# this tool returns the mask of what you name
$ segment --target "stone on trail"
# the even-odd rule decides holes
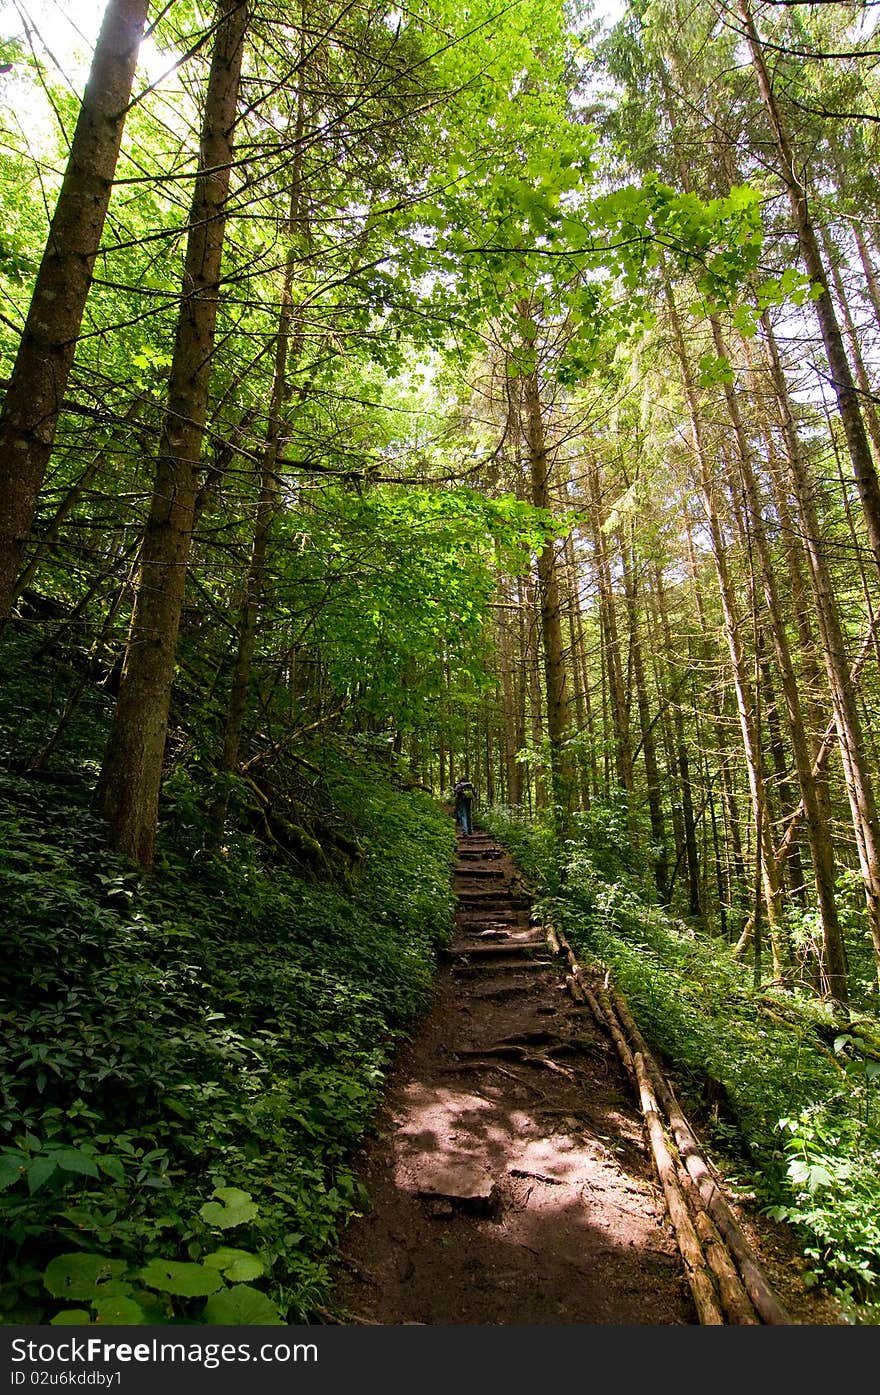
[[[416,1168],[408,1167],[407,1189],[413,1190],[420,1198],[440,1200],[475,1211],[490,1213],[495,1207],[498,1191],[496,1181],[487,1170],[467,1156],[452,1157],[446,1156],[422,1159]]]

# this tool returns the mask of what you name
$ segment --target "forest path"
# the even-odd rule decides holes
[[[395,1063],[373,1136],[366,1141],[357,1169],[371,1199],[370,1210],[352,1220],[342,1237],[335,1289],[321,1320],[342,1324],[515,1325],[551,1324],[700,1325],[633,1092],[613,1045],[590,1013],[568,995],[560,962],[550,955],[544,931],[531,920],[529,899],[511,859],[489,835],[479,832],[459,839],[453,882],[458,896],[456,932],[438,973],[432,1004]],[[836,1305],[803,1285],[802,1262],[786,1229],[740,1209],[740,1220],[795,1323],[839,1323]]]
[[[332,1308],[336,1322],[393,1324],[696,1324],[697,1318],[629,1086],[612,1045],[570,996],[540,928],[530,924],[529,903],[509,857],[487,834],[460,838],[453,880],[459,901],[456,933],[436,981],[434,1003],[396,1063],[374,1137],[366,1145],[359,1170],[373,1207],[347,1227]]]

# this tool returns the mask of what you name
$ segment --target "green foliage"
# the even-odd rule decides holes
[[[62,1253],[51,1260],[43,1274],[43,1285],[53,1298],[88,1301],[90,1308],[61,1309],[51,1320],[52,1325],[174,1323],[257,1325],[282,1324],[284,1320],[275,1302],[266,1294],[245,1281],[260,1278],[267,1270],[261,1258],[241,1249],[222,1248],[185,1262],[154,1257],[139,1267],[88,1252]],[[221,1200],[204,1204],[199,1212],[206,1223],[225,1230],[254,1220],[259,1211],[249,1194],[234,1188],[215,1188],[213,1195]],[[198,1253],[198,1244],[192,1244],[190,1253]],[[221,1213],[217,1218],[212,1209],[216,1205]]]
[[[796,1226],[804,1238],[804,1251],[812,1265],[815,1277],[831,1276],[844,1297],[868,1304],[870,1312],[880,1316],[880,1129],[858,1117],[860,1101],[877,1109],[876,1071],[864,1083],[848,1080],[848,1088],[790,1118],[781,1118],[778,1127],[783,1140],[791,1199],[768,1208],[769,1214]]]
[[[277,609],[284,634],[306,613],[309,646],[319,650],[327,683],[354,716],[378,724],[405,728],[424,723],[444,700],[448,685],[478,692],[486,683],[488,608],[494,595],[498,562],[519,573],[528,566],[529,550],[543,543],[549,523],[541,512],[510,496],[491,501],[471,489],[406,489],[378,486],[359,493],[334,487],[323,490],[319,511],[313,498],[302,514],[292,509],[278,525],[278,537],[296,541],[283,560],[284,600]]]
[[[133,1321],[131,1304],[146,1290],[148,1321],[177,1320],[177,1306],[212,1300],[198,1321],[273,1321],[267,1302],[287,1321],[302,1321],[326,1290],[328,1261],[340,1224],[363,1202],[349,1162],[369,1123],[392,1051],[425,999],[440,944],[453,923],[449,867],[454,835],[450,821],[420,792],[406,792],[353,744],[322,750],[322,800],[363,856],[350,888],[302,875],[234,828],[221,855],[205,856],[197,801],[186,818],[165,826],[159,874],[150,880],[107,851],[80,786],[6,774],[0,780],[0,892],[7,907],[0,978],[0,1017],[8,1049],[0,1073],[0,1203],[4,1273],[0,1309],[4,1322],[54,1322],[61,1298],[67,1298],[64,1321]],[[58,1257],[74,1253],[96,1256],[62,1282]],[[254,1297],[247,1288],[262,1274],[267,1292]]]
[[[233,1187],[215,1188],[213,1196],[218,1199],[205,1203],[200,1210],[201,1217],[208,1224],[226,1230],[254,1217],[258,1209],[247,1193]]]

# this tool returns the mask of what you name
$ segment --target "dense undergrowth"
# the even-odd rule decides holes
[[[188,776],[172,781],[162,831],[160,865],[151,878],[109,853],[88,804],[93,774],[71,735],[47,777],[22,772],[20,759],[58,714],[23,701],[1,715],[6,765],[0,777],[0,894],[4,908],[0,990],[4,1051],[0,1113],[0,1320],[6,1323],[91,1322],[291,1323],[307,1321],[325,1295],[328,1262],[340,1224],[363,1202],[350,1166],[353,1148],[368,1128],[391,1052],[422,1003],[433,974],[436,947],[447,939],[453,921],[449,871],[454,839],[451,822],[425,794],[403,788],[356,744],[325,746],[293,772],[346,851],[332,875],[316,874],[251,832],[233,833],[218,854],[206,854],[198,785]],[[81,713],[93,749],[98,709]]]
[[[546,921],[562,928],[582,961],[610,971],[650,1044],[672,1075],[685,1105],[729,1175],[758,1198],[767,1213],[793,1226],[812,1274],[841,1300],[854,1323],[880,1323],[880,1056],[866,973],[864,1012],[844,1021],[808,992],[764,983],[756,989],[751,968],[734,958],[726,941],[708,936],[658,907],[649,889],[647,870],[627,848],[625,833],[616,823],[615,810],[597,807],[562,847],[549,829],[502,808],[484,812],[482,821],[507,846],[538,895],[537,909]]]

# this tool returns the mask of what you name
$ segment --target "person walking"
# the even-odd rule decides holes
[[[473,833],[472,808],[475,797],[475,789],[471,781],[467,778],[457,781],[454,787],[456,824],[466,837]]]

